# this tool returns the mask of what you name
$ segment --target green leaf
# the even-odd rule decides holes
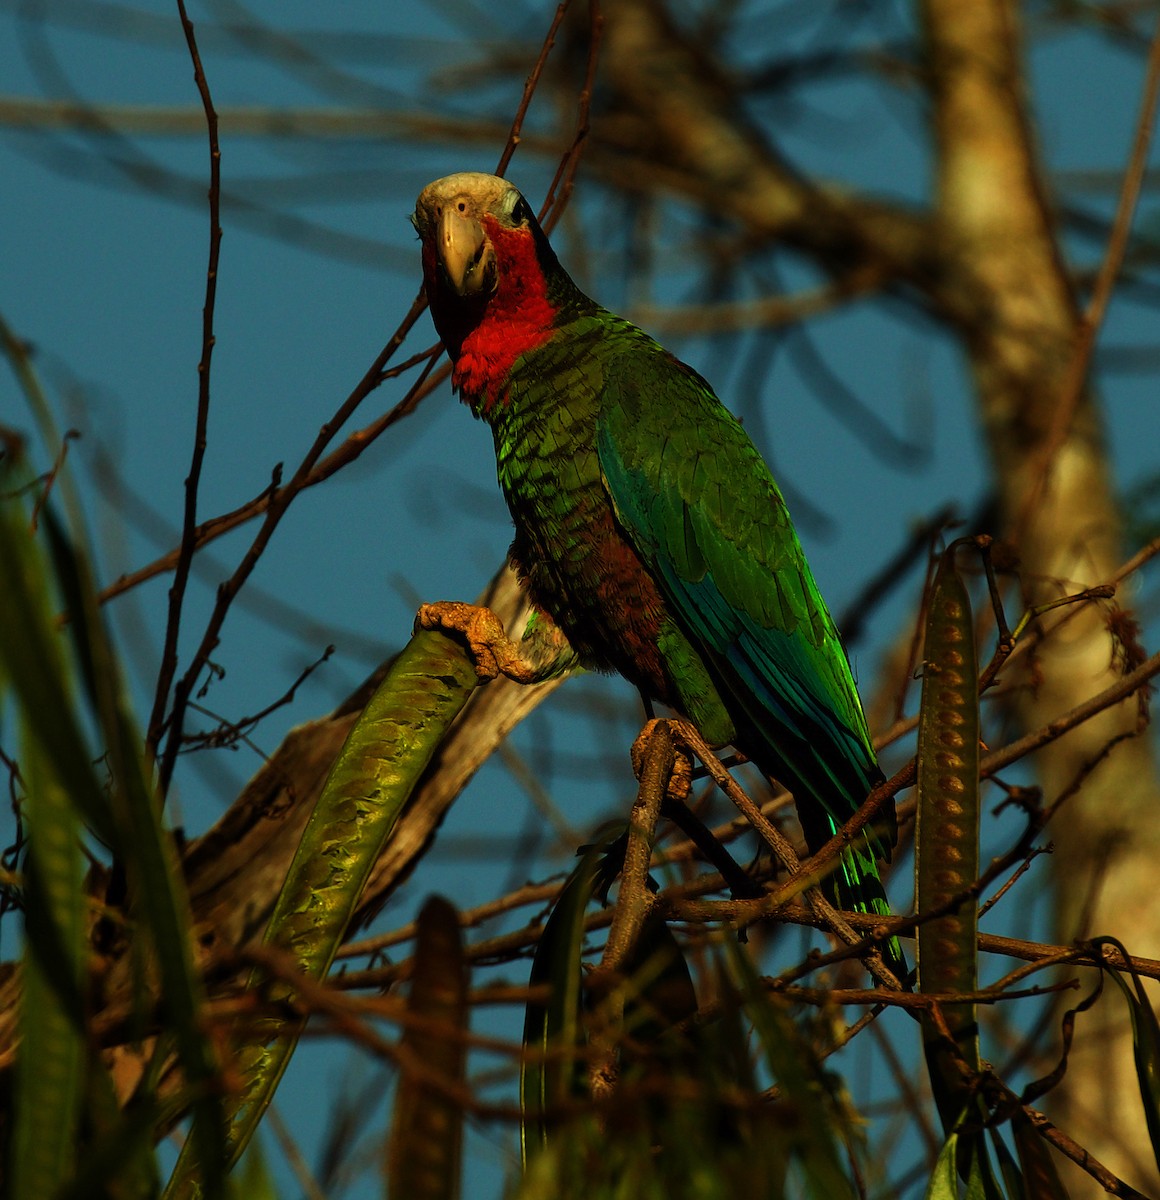
[[[216,1052],[201,1023],[204,990],[193,952],[192,912],[172,836],[163,821],[161,800],[144,759],[141,736],[128,709],[119,663],[106,632],[87,560],[49,515],[47,522],[56,573],[71,620],[75,653],[89,688],[112,779],[106,793],[118,862],[124,867],[129,889],[129,911],[147,929],[160,984],[161,995],[175,1039],[175,1048],[191,1101],[194,1119],[191,1137],[197,1148],[207,1195],[219,1195],[224,1185],[226,1155],[224,1114]]]
[[[237,1168],[228,1181],[226,1194],[229,1200],[277,1200],[277,1192],[267,1166],[266,1158],[261,1149],[261,1139],[255,1138],[250,1143]]]
[[[993,1192],[988,1187],[989,1172],[986,1168],[987,1161],[984,1141],[981,1137],[973,1135],[969,1138],[970,1154],[970,1163],[964,1200],[994,1200]]]
[[[465,1088],[468,975],[456,909],[446,900],[435,895],[427,900],[418,918],[414,966],[407,1011],[425,1024],[406,1026],[401,1043],[403,1054],[387,1158],[388,1195],[400,1200],[455,1200],[460,1190],[463,1104],[428,1082],[433,1075],[449,1086]]]
[[[91,765],[96,755],[81,730],[80,712],[73,699],[61,636],[53,624],[53,581],[49,567],[34,538],[25,505],[10,499],[0,504],[0,592],[0,664],[45,761],[50,764],[64,792],[90,829],[108,845],[116,841],[105,795]],[[13,493],[23,473],[9,468],[0,475],[0,492]]]
[[[11,1195],[14,1200],[34,1200],[55,1195],[74,1173],[78,1117],[84,1085],[85,1036],[83,990],[85,931],[79,829],[74,810],[36,742],[30,740],[20,764],[27,789],[24,805],[29,840],[25,868],[25,945],[20,1016],[21,1044],[17,1070],[14,1126],[11,1144]]]
[[[943,909],[963,896],[950,912],[919,925],[917,944],[918,990],[925,993],[970,992],[977,988],[977,897],[963,895],[979,876],[979,720],[973,627],[968,593],[955,568],[953,544],[943,555],[933,584],[926,629],[919,728],[915,859],[917,904],[920,915]],[[974,1004],[943,1004],[940,1009],[955,1046],[949,1045],[930,1013],[922,1016],[924,1050],[935,1098],[946,1134],[954,1130],[971,1092],[958,1066],[960,1058],[977,1071],[980,1053]]]
[[[1129,964],[1128,970],[1132,977],[1135,991],[1130,988],[1118,970],[1105,966],[1106,971],[1116,983],[1127,1002],[1133,1030],[1133,1049],[1139,1089],[1154,1156],[1160,1168],[1160,1027],[1139,975],[1131,965],[1127,951],[1117,939],[1110,937],[1098,937],[1090,940],[1094,947],[1106,943],[1115,947]]]
[[[616,833],[606,828],[586,851],[561,890],[543,930],[533,958],[529,981],[531,988],[546,987],[550,995],[547,1002],[532,1001],[526,1005],[520,1074],[521,1130],[521,1153],[526,1170],[535,1152],[548,1144],[550,1115],[554,1109],[585,1090],[578,1052],[584,1045],[581,987],[585,913],[601,882],[601,860],[624,827],[618,825]]]
[[[940,1152],[924,1195],[924,1200],[958,1200],[958,1184],[956,1166],[958,1155],[958,1133],[950,1132]]]
[[[148,934],[148,946],[137,940],[131,950],[135,962],[155,964],[163,1003],[176,1036],[176,1051],[197,1118],[195,1131],[207,1183],[216,1195],[223,1179],[223,1132],[216,1057],[200,1022],[202,990],[191,947],[191,917],[183,878],[143,754],[143,742],[128,711],[118,660],[104,628],[83,540],[83,521],[64,472],[56,480],[72,515],[72,538],[60,526],[50,508],[42,510],[39,521],[47,531],[51,560],[40,550],[17,490],[8,486],[17,470],[5,470],[3,491],[10,497],[0,514],[0,575],[8,585],[0,589],[0,658],[36,745],[68,804],[112,850],[127,879],[130,914]],[[52,600],[62,600],[70,616],[68,627],[75,666],[87,685],[88,709],[72,697],[66,642],[54,621]],[[111,778],[102,781],[93,766],[96,754],[80,730],[93,726]],[[49,437],[52,421],[44,411],[40,415]],[[79,824],[71,831],[79,850]]]
[[[1006,1200],[1005,1194],[996,1179],[990,1160],[985,1139],[980,1133],[962,1134],[952,1130],[941,1150],[925,1194],[925,1200],[958,1200],[959,1192],[958,1177],[964,1177],[966,1185],[962,1200]],[[1021,1194],[1016,1190],[1011,1196],[1016,1200]]]

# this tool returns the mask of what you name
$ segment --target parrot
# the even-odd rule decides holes
[[[453,389],[493,434],[498,480],[515,526],[510,558],[539,618],[553,622],[583,667],[625,677],[649,703],[658,702],[688,720],[713,747],[732,746],[793,795],[806,844],[816,854],[883,779],[844,646],[811,572],[779,487],[750,437],[701,376],[646,333],[585,295],[563,268],[522,192],[503,177],[463,171],[432,182],[420,194],[411,220],[419,237],[425,293],[434,325],[451,361]],[[820,886],[841,909],[887,916],[891,911],[876,862],[888,861],[898,833],[892,799],[875,823],[858,832]],[[883,960],[900,980],[908,971],[897,938],[883,943]]]

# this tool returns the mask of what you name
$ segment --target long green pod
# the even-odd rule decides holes
[[[468,976],[457,910],[440,895],[428,898],[418,916],[412,980],[408,1000],[408,1014],[418,1021],[406,1027],[400,1043],[404,1053],[397,1090],[387,1156],[387,1195],[394,1200],[456,1200],[460,1193],[461,1159],[464,1112],[462,1101],[449,1093],[447,1088],[465,1088],[466,1034],[469,1019]]]
[[[953,546],[944,553],[933,584],[926,630],[918,742],[917,806],[915,840],[916,899],[920,915],[954,906],[942,915],[919,924],[917,943],[919,993],[973,992],[977,985],[977,897],[963,895],[979,875],[979,716],[975,647],[969,596],[955,566]],[[952,1050],[929,1013],[921,1018],[924,1048],[935,1097],[945,1131],[949,1134],[961,1117],[968,1093]],[[979,1056],[975,1005],[967,1003],[941,1005],[942,1016],[959,1053],[971,1068],[978,1068]]]
[[[418,632],[397,659],[348,736],[308,822],[267,927],[265,945],[287,954],[296,968],[311,979],[323,979],[339,947],[368,876],[416,784],[478,682],[475,669],[463,647],[439,632]],[[270,1102],[296,1045],[301,1026],[271,1019],[265,1028],[265,1040],[242,1049],[235,1065],[244,1082],[241,1092],[228,1100],[230,1162],[238,1160]],[[201,1195],[192,1143],[187,1140],[166,1190],[167,1200]],[[292,998],[292,986],[280,984],[273,992],[278,998]]]

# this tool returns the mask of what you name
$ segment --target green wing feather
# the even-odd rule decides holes
[[[752,441],[700,376],[643,336],[624,353],[614,353],[606,364],[597,434],[597,459],[618,520],[670,604],[681,633],[709,673],[735,731],[734,742],[764,770],[793,790],[808,844],[815,850],[852,814],[881,776],[843,647],[808,566],[782,496]],[[834,879],[838,899],[864,911],[889,912],[877,875],[875,858],[888,858],[894,839],[892,813],[889,828],[852,845]],[[684,672],[696,677],[677,645],[667,664],[680,692]]]

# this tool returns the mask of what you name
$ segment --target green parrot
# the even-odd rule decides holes
[[[453,387],[493,432],[498,478],[516,529],[510,557],[537,610],[557,625],[584,667],[624,675],[643,695],[680,713],[714,746],[732,745],[793,793],[807,845],[816,853],[883,778],[843,646],[806,561],[783,497],[753,442],[702,377],[635,326],[584,296],[561,266],[527,201],[509,181],[470,171],[442,178],[422,190],[412,219],[421,241],[425,288],[433,321],[453,364]],[[892,804],[875,827],[857,835],[822,885],[839,908],[884,915],[891,913],[875,860],[888,859],[897,834]],[[883,946],[886,964],[902,980],[908,970],[896,939]]]

